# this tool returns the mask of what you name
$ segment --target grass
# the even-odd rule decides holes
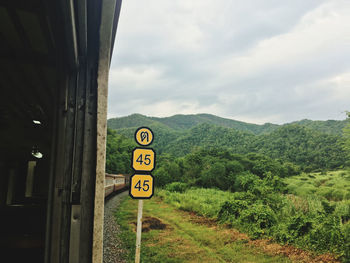
[[[350,175],[349,171],[340,170],[338,171],[330,171],[326,173],[304,173],[298,176],[289,177],[284,179],[284,182],[288,185],[287,187],[289,192],[302,197],[307,197],[311,195],[315,195],[326,198],[330,201],[335,201],[350,200]]]
[[[289,194],[270,193],[256,199],[245,192],[233,193],[212,189],[191,188],[183,192],[176,192],[157,189],[157,196],[144,202],[144,218],[155,218],[165,224],[166,228],[162,230],[153,230],[143,233],[142,262],[289,262],[286,258],[269,256],[255,248],[247,245],[241,240],[232,241],[232,230],[225,229],[223,225],[214,227],[193,223],[189,212],[194,212],[207,218],[221,221],[229,224],[254,238],[271,238],[284,244],[288,244],[311,251],[315,251],[317,255],[328,252],[343,258],[345,263],[349,261],[350,219],[350,173],[346,171],[335,171],[326,173],[310,173],[283,179],[287,184]],[[121,223],[123,239],[127,247],[131,251],[127,258],[129,262],[133,262],[135,241],[134,224],[136,217],[137,201],[126,198],[117,214],[118,219]],[[219,212],[226,201],[235,209],[246,202],[250,203],[239,214],[236,218],[231,214],[227,219],[218,217]],[[271,221],[272,226],[267,228],[259,229],[254,228],[259,222],[268,223]],[[308,224],[311,228],[305,228]]]
[[[232,193],[215,189],[194,188],[188,190],[184,193],[172,192],[161,190],[157,192],[158,196],[159,196],[172,205],[176,208],[186,211],[190,211],[195,212],[200,215],[211,218],[216,218],[219,211],[223,203],[231,198]]]
[[[230,224],[233,227],[245,233],[248,233],[251,238],[271,238],[276,241],[285,244],[292,244],[296,247],[312,251],[319,255],[323,253],[332,253],[333,255],[342,256],[349,258],[346,246],[344,242],[348,242],[349,238],[350,201],[348,200],[327,203],[326,199],[316,195],[303,196],[305,197],[290,194],[286,195],[278,194],[271,194],[254,201],[249,194],[242,193],[233,193],[212,189],[206,189],[192,188],[182,193],[163,190],[156,192],[164,201],[172,206],[185,211],[193,211],[198,214]],[[225,208],[230,215],[227,217],[219,216],[219,212],[222,208],[225,202],[232,205],[238,209],[238,205],[249,201],[249,206],[238,212],[238,217],[234,217],[231,208]],[[270,227],[258,227],[262,221],[264,225],[270,225]],[[307,230],[302,230],[308,225],[313,227]],[[325,212],[325,207],[328,203],[329,212]],[[338,238],[333,238],[338,235]]]
[[[223,226],[209,225],[204,222],[194,222],[192,214],[181,211],[161,201],[160,197],[154,197],[150,200],[144,201],[144,207],[143,220],[155,219],[166,225],[165,229],[153,229],[152,224],[146,229],[151,231],[142,233],[141,262],[173,263],[178,262],[242,262],[273,263],[291,262],[288,258],[280,256],[271,256],[264,253],[259,249],[247,245],[245,240],[233,240],[234,233],[233,230],[228,229]],[[135,227],[137,208],[137,200],[133,200],[127,197],[122,203],[116,215],[122,231],[122,238],[127,250],[131,252],[126,256],[127,262],[133,262],[135,250]],[[214,202],[221,199],[219,196],[213,196]],[[199,198],[193,196],[194,202],[199,202]],[[213,210],[209,209],[209,215],[213,215]]]

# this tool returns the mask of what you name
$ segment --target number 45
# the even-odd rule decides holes
[[[143,185],[141,188],[141,180],[139,180],[136,184],[134,188],[137,189],[139,190],[137,191],[141,191],[141,189],[146,192],[147,191],[148,191],[150,187],[149,186],[148,181],[149,183],[149,180],[145,180],[143,181]]]
[[[140,154],[138,158],[137,157],[136,162],[139,162],[141,166],[144,162],[145,165],[150,165],[151,161],[152,160],[148,157],[152,156],[150,154],[146,154],[144,160],[142,158],[142,154]]]

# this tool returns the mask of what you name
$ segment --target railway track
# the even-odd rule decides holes
[[[128,191],[124,191],[110,196],[105,199],[104,216],[104,224],[103,257],[103,263],[126,263],[126,260],[123,259],[123,256],[126,252],[123,247],[122,242],[120,238],[120,228],[117,221],[115,216],[115,212],[123,199],[128,195]]]

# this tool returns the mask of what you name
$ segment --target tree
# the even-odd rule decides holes
[[[108,128],[107,133],[106,156],[106,173],[119,173],[128,174],[132,173],[131,166],[131,154],[134,147],[136,147],[136,143],[134,141],[116,133],[116,132]]]
[[[345,127],[343,129],[343,148],[346,153],[347,156],[346,161],[347,166],[349,166],[350,164],[350,112],[347,112],[347,123]]]

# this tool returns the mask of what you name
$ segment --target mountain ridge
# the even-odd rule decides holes
[[[147,116],[137,113],[126,116],[113,118],[108,119],[108,127],[112,129],[131,128],[142,126],[150,126],[155,125],[160,127],[173,129],[175,131],[188,130],[199,124],[205,123],[212,124],[223,127],[237,129],[237,130],[250,132],[256,135],[269,133],[283,126],[293,124],[297,124],[305,127],[314,130],[324,133],[341,135],[346,123],[346,120],[327,120],[325,121],[304,119],[283,124],[275,124],[271,123],[257,124],[240,121],[205,113],[183,115],[185,114],[178,114],[167,117],[157,117]]]
[[[276,160],[281,159],[302,166],[304,170],[325,169],[334,169],[342,166],[346,162],[345,153],[342,144],[342,128],[348,122],[331,120],[325,121],[319,121],[303,120],[282,125],[265,124],[265,125],[252,124],[221,118],[214,115],[177,115],[165,118],[149,117],[139,114],[135,114],[117,119],[109,119],[108,128],[113,129],[119,134],[133,140],[135,130],[141,126],[148,126],[153,130],[155,139],[152,146],[160,155],[167,154],[176,157],[181,157],[199,149],[226,149],[235,154],[243,154],[256,153],[265,155]]]

